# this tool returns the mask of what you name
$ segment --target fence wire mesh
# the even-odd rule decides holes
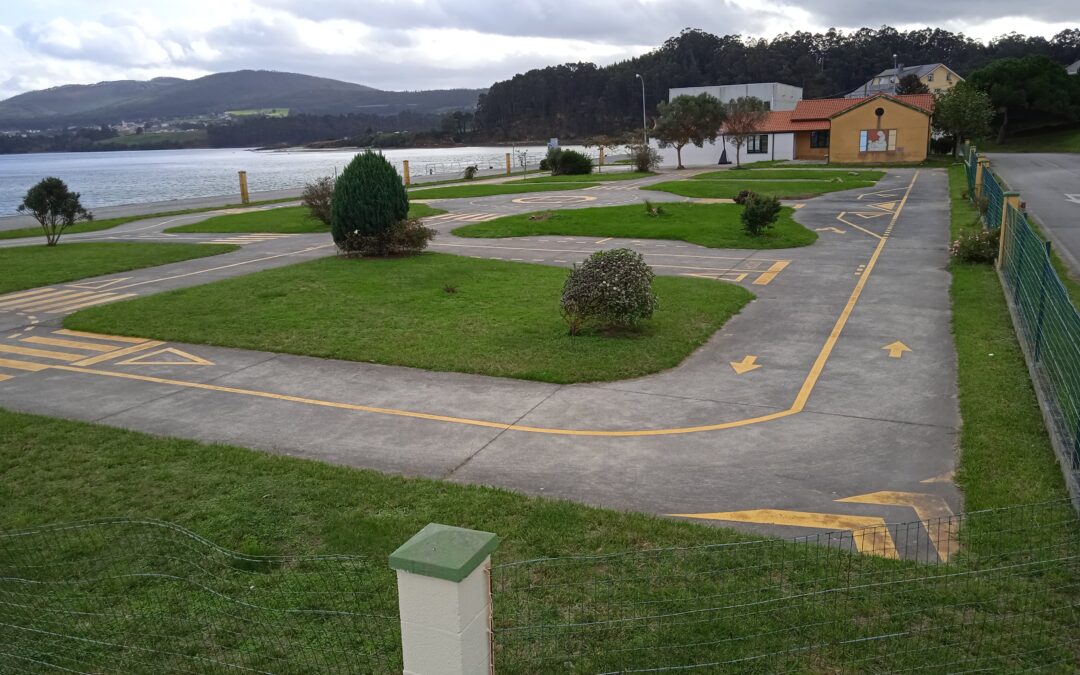
[[[265,557],[233,553],[175,525],[151,520],[103,520],[0,533],[0,672],[165,673],[271,672],[276,673],[401,673],[400,632],[394,576],[386,564],[348,556]]]
[[[1024,213],[1009,206],[1001,268],[1003,282],[1011,298],[1018,335],[1029,359],[1035,382],[1049,411],[1053,429],[1065,453],[1063,467],[1074,488],[1080,484],[1080,316],[1060,278],[1053,268],[1049,245],[1033,229]]]
[[[859,553],[859,533],[833,533],[784,541],[779,540],[528,561],[494,566],[492,573],[497,671],[501,673],[579,672],[625,673],[694,670],[729,673],[1002,672],[1042,669],[1053,672],[1073,672],[1080,667],[1080,535],[1070,502],[1064,501],[885,527],[900,556],[894,559]]]
[[[965,168],[968,188],[967,193],[970,197],[976,194],[976,175],[977,153],[974,146],[966,145],[964,154],[965,162]]]
[[[985,200],[985,213],[984,217],[986,226],[991,229],[999,228],[1002,222],[1004,203],[1004,193],[1000,181],[989,167],[985,167],[982,173],[982,189],[981,198]]]

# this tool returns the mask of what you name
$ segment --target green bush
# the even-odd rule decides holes
[[[65,230],[76,222],[84,220],[88,221],[93,220],[93,215],[82,206],[80,200],[80,193],[70,191],[67,185],[61,179],[54,177],[46,177],[29,189],[17,209],[18,213],[28,212],[40,224],[46,237],[46,246],[55,246]]]
[[[949,249],[950,255],[962,261],[972,263],[992,263],[997,259],[1000,232],[997,228],[993,230],[982,230],[964,233],[956,240],[951,243]]]
[[[662,158],[658,151],[650,146],[642,144],[634,144],[627,147],[630,157],[630,162],[636,171],[644,173],[653,172],[662,164]]]
[[[310,220],[316,220],[330,227],[332,221],[331,206],[336,180],[335,176],[325,176],[305,185],[302,193],[301,202],[308,210],[306,217]]]
[[[574,267],[564,285],[561,300],[562,311],[571,335],[578,335],[586,324],[592,323],[601,328],[631,328],[640,321],[651,317],[659,303],[651,285],[655,275],[640,253],[623,248],[595,252],[579,266]]]
[[[746,198],[741,218],[744,230],[752,236],[763,236],[768,228],[774,224],[778,217],[782,208],[779,200],[774,197],[752,194]]]
[[[331,203],[331,231],[334,242],[345,252],[351,252],[347,246],[350,241],[368,240],[372,237],[386,236],[396,224],[407,218],[409,207],[408,196],[401,179],[394,168],[381,154],[366,151],[355,156],[337,180]]]
[[[750,190],[745,189],[740,191],[734,199],[734,203],[741,205],[745,205],[748,199],[752,197],[757,197],[756,193]]]
[[[470,165],[464,168],[463,176],[465,180],[473,180],[476,176],[478,172],[478,167],[475,165]]]
[[[559,159],[557,170],[553,172],[557,175],[587,175],[592,173],[593,168],[592,159],[583,153],[572,150],[563,150]]]
[[[436,234],[435,230],[424,225],[420,219],[403,219],[391,225],[388,229],[374,235],[364,235],[357,232],[346,233],[345,240],[339,247],[346,256],[358,256],[381,257],[416,254],[425,249],[430,241]]]

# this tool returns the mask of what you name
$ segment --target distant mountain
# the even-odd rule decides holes
[[[291,113],[332,114],[355,113],[395,114],[404,110],[432,113],[475,108],[478,97],[484,90],[458,89],[421,91],[384,91],[353,83],[293,73],[257,70],[245,70],[209,75],[198,79],[158,78],[147,81],[124,80],[85,85],[66,85],[22,94],[0,101],[0,129],[53,128],[78,124],[110,124],[119,122],[175,118],[250,109],[289,108]]]

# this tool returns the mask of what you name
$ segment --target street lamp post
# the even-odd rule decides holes
[[[639,74],[635,74],[635,77],[641,81],[642,97],[642,108],[643,130],[643,142],[646,147],[648,144],[646,113],[645,90],[644,78]]]

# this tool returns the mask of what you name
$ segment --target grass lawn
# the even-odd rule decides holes
[[[96,220],[77,223],[66,230],[64,235],[99,231],[109,229],[130,222],[147,219],[193,214],[232,208],[240,208],[244,205],[233,205],[208,207],[192,209],[161,212]],[[35,226],[18,229],[0,231],[0,239],[10,239],[43,236],[41,226]],[[297,201],[292,198],[279,199],[251,202],[248,206],[266,205],[291,201]]]
[[[217,216],[195,223],[169,228],[165,231],[171,233],[284,233],[288,234],[329,232],[329,228],[319,221],[307,217],[307,208],[302,206],[283,207]],[[446,212],[423,204],[411,204],[408,216],[421,219]]]
[[[754,296],[739,286],[704,279],[660,277],[654,281],[661,308],[638,332],[614,336],[595,334],[569,337],[558,307],[566,269],[431,253],[409,258],[356,260],[329,258],[135,300],[67,317],[66,327],[93,331],[297,354],[563,383],[620,380],[676,366]]]
[[[651,177],[658,174],[648,172],[626,171],[603,173],[594,172],[590,174],[580,175],[548,175],[527,178],[524,182],[535,183],[566,183],[632,180]]]
[[[165,243],[66,243],[61,242],[57,247],[33,246],[0,249],[0,294],[47,285],[68,282],[103,275],[225,253],[240,248],[232,245],[181,244]]]
[[[204,130],[183,130],[174,132],[154,132],[139,134],[129,134],[97,141],[93,144],[98,147],[121,147],[137,149],[143,146],[152,146],[164,143],[175,143],[190,147],[198,145],[206,146],[208,133]]]
[[[792,219],[793,210],[785,207],[770,233],[763,237],[752,237],[743,230],[740,218],[742,207],[732,204],[699,204],[665,203],[660,205],[665,213],[661,216],[649,216],[642,205],[572,209],[545,212],[545,220],[529,220],[540,215],[535,213],[510,216],[456,228],[452,233],[465,237],[494,238],[541,235],[562,235],[677,240],[714,248],[772,249],[805,246],[815,242],[818,236]]]
[[[777,179],[786,180],[832,180],[839,178],[845,181],[863,180],[878,181],[885,175],[885,171],[817,168],[796,168],[733,169],[711,172],[692,176],[691,180],[747,180],[751,181]]]
[[[732,180],[709,180],[686,179],[647,186],[641,189],[663,191],[691,198],[734,198],[741,190],[750,189],[760,194],[773,196],[784,199],[796,199],[807,198],[830,192],[860,188],[868,188],[876,185],[876,180],[843,180],[843,182],[821,181],[756,181],[740,179]]]
[[[1034,152],[1057,153],[1080,153],[1080,126],[1074,128],[1057,130],[1048,132],[1018,135],[1007,138],[1005,143],[999,144],[990,139],[976,143],[978,150],[984,153],[989,152]]]
[[[569,186],[560,182],[536,182],[544,179],[540,178],[526,181],[514,181],[507,183],[464,185],[423,189],[413,189],[409,191],[411,199],[423,199],[428,200],[437,199],[472,198],[506,194],[574,190],[594,186],[600,183],[590,178],[588,182],[576,183]]]

